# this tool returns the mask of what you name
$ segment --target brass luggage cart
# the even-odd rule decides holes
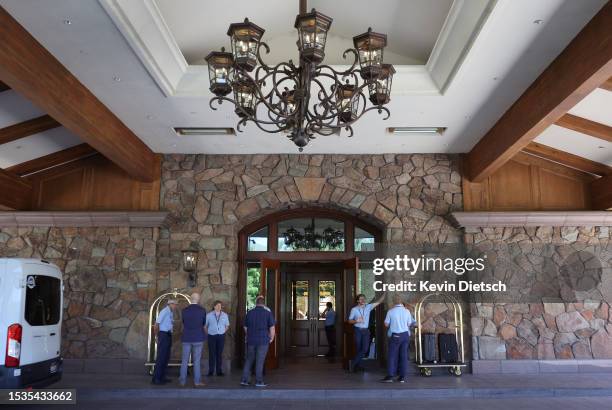
[[[157,349],[156,336],[154,333],[154,328],[155,322],[160,311],[166,304],[165,302],[170,299],[175,299],[179,302],[179,306],[183,302],[190,303],[190,298],[188,295],[181,293],[176,288],[171,292],[165,293],[156,298],[150,306],[149,315],[148,340],[147,347],[147,361],[145,362],[145,366],[148,370],[149,374],[152,375],[154,371],[155,363],[157,356]],[[182,321],[180,309],[176,309],[173,316],[174,329],[178,329]],[[167,365],[170,367],[179,367],[181,364],[180,360],[178,361],[172,361],[172,358]],[[190,357],[189,364],[190,369],[192,366],[192,362]]]
[[[447,294],[439,293],[432,293],[423,297],[415,306],[415,312],[417,325],[415,335],[416,363],[421,375],[428,377],[432,375],[432,368],[448,368],[449,374],[453,375],[458,377],[462,375],[462,368],[468,366],[465,362],[465,356],[463,326],[463,315],[462,308],[456,298]],[[421,311],[426,303],[437,303],[428,300],[436,297],[442,299],[441,303],[452,306],[454,319],[454,333],[458,348],[456,361],[448,363],[442,363],[438,361],[429,362],[423,361],[422,324],[422,316]]]

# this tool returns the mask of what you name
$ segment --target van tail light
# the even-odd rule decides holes
[[[18,367],[20,362],[20,356],[22,336],[22,326],[18,324],[13,324],[8,327],[7,338],[7,344],[5,360],[5,367]]]

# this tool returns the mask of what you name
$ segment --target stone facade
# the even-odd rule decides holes
[[[471,317],[473,359],[612,359],[612,318],[607,297],[592,300],[578,297],[575,303],[527,303],[523,304],[501,303],[478,303],[471,306]],[[503,249],[506,253],[509,243],[521,244],[515,249],[518,254],[510,256],[520,259],[519,263],[527,263],[533,272],[540,272],[542,268],[542,258],[531,257],[536,253],[531,250],[542,244],[564,245],[560,249],[566,254],[586,252],[595,249],[597,258],[605,263],[604,278],[597,290],[601,290],[606,286],[605,276],[610,274],[609,267],[612,260],[612,231],[607,227],[542,227],[522,228],[486,228],[466,230],[465,242],[493,251]]]
[[[512,240],[523,244],[558,241],[581,249],[587,244],[597,243],[609,251],[610,232],[605,228],[487,228],[462,231],[450,225],[448,214],[462,209],[461,179],[456,159],[446,155],[389,155],[167,155],[162,163],[161,209],[169,212],[167,224],[161,228],[0,228],[0,256],[45,258],[58,265],[65,273],[65,306],[63,336],[63,355],[69,358],[145,358],[148,308],[157,295],[174,288],[189,292],[186,273],[181,268],[181,251],[188,248],[198,249],[197,288],[207,309],[217,298],[225,303],[231,319],[237,316],[238,232],[247,224],[267,214],[285,209],[306,206],[330,207],[358,216],[383,228],[385,243],[478,243],[491,249]],[[571,304],[474,304],[467,306],[466,337],[472,333],[473,357],[477,359],[556,358],[612,358],[612,325],[608,304],[585,301]],[[445,305],[430,305],[425,312],[426,330],[439,330],[447,327],[451,316]],[[233,321],[225,351],[226,358],[231,359],[234,353],[235,325]]]
[[[199,249],[198,282],[206,307],[217,299],[228,303],[231,317],[235,317],[237,305],[237,235],[241,228],[264,215],[287,208],[305,206],[318,206],[336,208],[361,217],[384,228],[385,241],[391,243],[435,243],[456,242],[460,241],[460,231],[452,227],[445,217],[451,212],[462,208],[461,180],[456,159],[446,155],[385,155],[167,155],[163,163],[161,197],[161,207],[170,212],[168,229],[161,229],[158,244],[158,289],[187,286],[185,273],[180,270],[181,249],[192,247]],[[233,354],[233,333],[225,352],[228,357]]]
[[[144,357],[146,350],[146,339],[148,303],[157,294],[155,269],[157,228],[2,228],[0,232],[0,255],[5,257],[42,258],[57,265],[64,273],[65,286],[64,299],[62,354],[69,358],[107,358]]]

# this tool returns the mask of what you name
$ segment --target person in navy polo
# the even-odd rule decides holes
[[[206,386],[201,380],[201,358],[204,341],[206,338],[205,328],[206,320],[206,311],[200,304],[200,295],[197,293],[193,293],[190,298],[190,305],[182,311],[183,330],[182,339],[182,357],[179,381],[181,385],[185,387],[190,354],[192,359],[194,375],[194,383],[195,387]]]
[[[157,340],[157,355],[151,384],[161,385],[170,382],[170,379],[166,379],[166,370],[170,358],[172,341],[173,321],[173,313],[176,308],[178,303],[176,299],[169,299],[167,302],[167,306],[160,311],[156,319],[154,330]]]
[[[414,326],[415,322],[410,312],[404,305],[400,294],[395,293],[392,299],[394,306],[387,313],[384,323],[388,330],[387,334],[389,338],[388,351],[388,363],[387,376],[380,381],[386,383],[392,383],[399,366],[399,376],[396,380],[401,383],[405,382],[406,371],[408,367],[408,358],[410,335],[410,327]]]
[[[266,387],[263,378],[263,369],[269,345],[274,341],[275,335],[275,322],[272,312],[265,305],[265,300],[263,296],[256,297],[256,306],[247,313],[244,325],[247,345],[247,355],[240,384],[243,386],[249,386],[250,372],[255,361],[255,387]]]
[[[382,301],[384,297],[384,292],[381,297],[371,303],[366,304],[366,300],[365,295],[361,294],[357,295],[357,305],[352,308],[349,315],[348,323],[354,325],[355,358],[350,363],[350,371],[361,371],[365,370],[361,365],[363,358],[368,355],[370,344],[370,335],[369,326],[370,314]]]

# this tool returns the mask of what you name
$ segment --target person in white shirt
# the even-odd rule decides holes
[[[370,312],[380,304],[384,298],[384,292],[380,297],[380,298],[366,305],[366,300],[365,295],[361,294],[357,295],[357,305],[352,308],[349,315],[348,322],[354,326],[354,333],[355,349],[356,353],[354,358],[350,364],[350,371],[356,371],[365,370],[361,365],[362,359],[368,355],[370,344],[370,335],[369,326]]]
[[[225,333],[229,328],[230,324],[228,314],[222,311],[222,302],[217,300],[214,303],[212,311],[207,314],[205,327],[208,337],[209,359],[209,367],[208,376],[212,376],[215,372],[217,376],[222,376],[224,375],[222,367],[222,357],[224,346]]]

